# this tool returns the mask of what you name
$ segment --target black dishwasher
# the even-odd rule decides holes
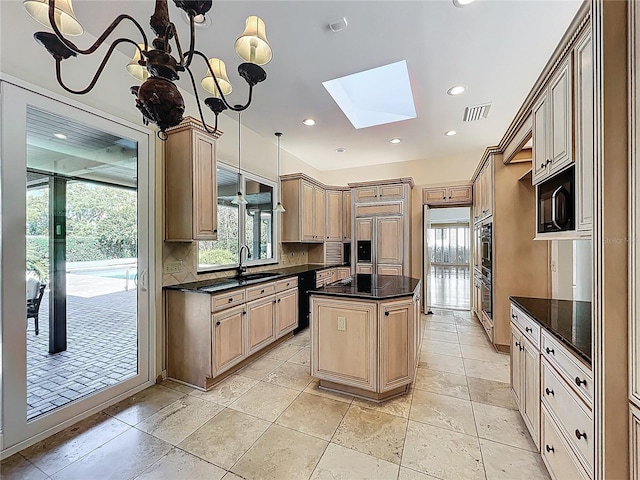
[[[316,288],[316,271],[308,271],[299,274],[298,279],[298,294],[299,326],[294,330],[294,334],[308,327],[309,323],[310,310],[309,291]]]

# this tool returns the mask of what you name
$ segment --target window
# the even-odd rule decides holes
[[[218,239],[214,241],[198,241],[198,272],[233,268],[239,265],[238,253],[241,245],[246,243],[251,254],[250,258],[243,257],[243,264],[254,265],[273,263],[277,261],[275,249],[275,234],[273,210],[274,184],[247,173],[239,174],[228,167],[218,166],[217,172],[218,216]],[[248,203],[244,206],[231,203],[238,191],[242,191]]]
[[[469,237],[470,233],[468,226],[450,225],[434,225],[427,230],[429,251],[429,258],[431,263],[437,265],[441,264],[452,265],[468,265],[470,261],[470,241]]]

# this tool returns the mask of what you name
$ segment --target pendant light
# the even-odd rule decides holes
[[[277,131],[275,134],[277,138],[277,172],[278,194],[278,201],[276,206],[273,211],[276,213],[282,213],[286,212],[286,211],[281,202],[281,196],[280,173],[280,163],[281,143],[280,145],[282,133]]]
[[[240,181],[241,169],[241,119],[241,115],[238,111],[238,182]],[[237,205],[243,204],[244,205],[248,204],[248,202],[243,195],[241,191],[240,185],[238,183],[238,190],[237,194],[230,203]]]

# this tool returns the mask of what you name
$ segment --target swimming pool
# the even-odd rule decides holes
[[[92,269],[68,271],[67,273],[77,275],[81,275],[101,277],[119,279],[127,279],[127,270],[128,272],[128,278],[133,281],[137,275],[137,267],[131,267],[128,268],[124,267],[118,267],[116,268],[112,268]]]

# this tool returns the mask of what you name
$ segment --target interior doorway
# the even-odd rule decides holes
[[[470,225],[471,207],[430,208],[425,207],[424,226],[424,255],[425,259],[424,282],[428,286],[425,300],[429,310],[440,309],[470,310],[471,305],[470,301],[471,287],[471,271],[472,247]]]

